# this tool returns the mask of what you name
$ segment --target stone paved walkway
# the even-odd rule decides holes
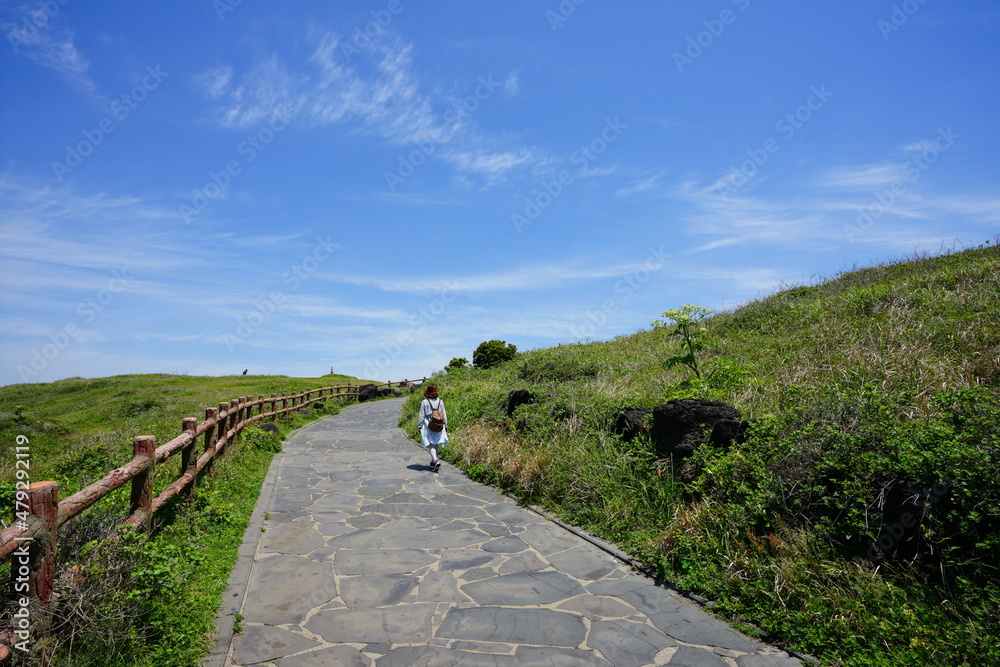
[[[394,424],[404,398],[361,404],[305,427],[292,436],[272,466],[223,601],[218,648],[204,664],[218,667],[238,665],[311,666],[587,666],[790,667],[800,662],[742,634],[671,591],[658,586],[598,548],[444,464],[439,474],[430,473],[424,452]],[[232,634],[235,613],[242,614],[243,632]]]

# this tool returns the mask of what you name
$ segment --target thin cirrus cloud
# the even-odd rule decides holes
[[[449,291],[460,293],[495,293],[549,290],[597,280],[607,280],[627,275],[643,267],[645,263],[607,265],[602,267],[583,262],[574,263],[526,265],[509,270],[489,273],[460,275],[441,279],[414,280],[410,278],[399,279],[359,276],[340,276],[329,279],[335,282],[363,287],[371,287],[385,292],[412,293],[416,294]]]
[[[75,45],[75,33],[64,25],[59,13],[59,4],[52,2],[36,2],[4,12],[4,17],[0,26],[15,53],[30,60],[39,66],[52,71],[61,77],[73,88],[103,105],[108,104],[107,100],[98,95],[96,85],[89,75],[90,63]]]
[[[385,39],[348,63],[341,58],[338,36],[328,33],[322,37],[307,62],[292,64],[271,55],[252,65],[244,74],[236,74],[230,65],[214,67],[196,76],[195,81],[212,105],[214,113],[222,127],[248,129],[274,118],[293,118],[316,126],[336,124],[348,125],[355,132],[376,136],[392,145],[432,145],[444,147],[436,154],[462,173],[485,178],[487,183],[497,182],[513,170],[528,169],[545,161],[538,151],[526,146],[512,146],[505,140],[503,150],[492,147],[499,141],[484,137],[462,114],[444,113],[454,107],[454,100],[423,92],[413,68],[414,46],[400,39]],[[501,86],[508,95],[515,96],[520,92],[521,84],[517,72],[511,72]]]

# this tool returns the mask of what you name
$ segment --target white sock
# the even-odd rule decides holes
[[[432,461],[436,461],[438,457],[437,456],[437,451],[435,447],[430,447],[429,450],[432,460]]]

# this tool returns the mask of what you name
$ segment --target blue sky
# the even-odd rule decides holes
[[[494,337],[527,349],[633,333],[682,303],[724,310],[788,284],[808,283],[850,267],[993,238],[1000,227],[1000,93],[1000,8],[994,0],[814,3],[748,0],[682,2],[567,0],[480,3],[402,0],[260,3],[247,0],[185,0],[169,3],[14,2],[0,10],[4,41],[0,49],[0,304],[0,384],[153,372],[219,375],[243,372],[315,377],[334,370],[381,381],[424,376]]]

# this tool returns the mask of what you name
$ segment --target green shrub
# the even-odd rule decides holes
[[[482,369],[494,367],[504,362],[512,360],[516,354],[516,346],[499,340],[483,341],[477,348],[473,355],[473,365]]]

